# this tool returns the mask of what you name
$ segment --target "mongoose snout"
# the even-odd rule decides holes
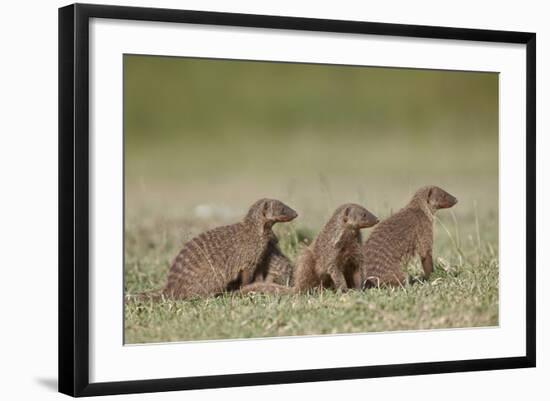
[[[297,212],[279,200],[263,198],[259,200],[251,206],[245,218],[245,222],[248,222],[252,225],[258,225],[263,228],[270,229],[275,223],[282,222],[287,222],[293,220],[298,216]]]
[[[294,219],[298,216],[297,212],[282,202],[277,200],[271,199],[262,199],[256,203],[262,203],[262,210],[263,216],[266,220],[274,223],[279,222],[288,222]]]
[[[336,232],[333,232],[334,235],[333,240],[335,244],[340,242],[351,233],[359,233],[359,229],[371,227],[378,223],[378,218],[362,206],[355,204],[345,204],[336,209],[335,213],[325,228],[331,223],[337,228]],[[341,222],[338,224],[338,219]]]
[[[276,210],[272,213],[274,213],[273,217],[276,221],[281,222],[288,222],[293,220],[298,217],[298,215],[296,211],[285,205],[281,203],[281,207],[282,206],[280,210]]]
[[[363,208],[353,208],[350,212],[352,217],[348,217],[348,224],[353,225],[359,229],[371,227],[375,225],[379,222],[378,218],[367,210]]]
[[[453,206],[458,203],[457,198],[440,188],[436,186],[428,187],[428,202],[434,206],[436,210],[441,209],[449,208]]]

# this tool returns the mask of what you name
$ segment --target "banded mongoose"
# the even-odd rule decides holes
[[[361,248],[361,229],[373,226],[378,223],[378,219],[366,209],[356,204],[344,204],[336,209],[332,216],[310,246],[304,249],[298,258],[295,271],[294,282],[295,291],[299,292],[318,287],[331,287],[341,291],[350,288],[361,289],[364,283],[363,276],[363,264]]]
[[[365,271],[366,283],[368,287],[383,285],[395,286],[402,285],[406,282],[408,276],[401,270],[402,265],[418,254],[421,259],[425,278],[429,277],[433,269],[432,253],[433,239],[433,220],[435,212],[440,209],[449,208],[457,203],[457,199],[442,189],[436,186],[426,186],[418,190],[407,205],[396,213],[383,221],[375,228],[363,246],[365,261]]]
[[[292,209],[280,201],[271,199],[261,199],[252,205],[244,219],[238,223],[213,229],[205,232],[187,242],[174,260],[168,273],[167,283],[162,292],[165,297],[182,299],[196,297],[205,297],[218,294],[231,288],[232,283],[239,282],[242,287],[253,281],[256,270],[262,263],[271,242],[277,242],[271,227],[278,222],[288,222],[297,217],[297,213]]]

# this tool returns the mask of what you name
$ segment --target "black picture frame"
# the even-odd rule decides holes
[[[412,375],[534,367],[536,363],[536,262],[535,258],[536,230],[535,131],[536,111],[536,33],[393,24],[259,15],[98,5],[74,4],[59,9],[59,356],[59,391],[72,396],[86,396],[258,385]],[[526,44],[526,150],[527,154],[526,179],[527,190],[526,231],[526,352],[524,356],[504,358],[465,360],[389,365],[256,373],[115,382],[90,383],[89,378],[89,171],[89,77],[88,73],[89,49],[89,22],[91,18],[152,21],[261,28],[395,36]]]

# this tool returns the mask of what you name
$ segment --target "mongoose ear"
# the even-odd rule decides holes
[[[267,217],[269,206],[270,201],[265,201],[263,204],[262,209],[262,213],[264,217]]]
[[[432,196],[433,188],[430,188],[428,192],[427,198],[426,201],[431,204],[432,202],[432,198],[431,200]]]
[[[349,219],[349,215],[351,210],[351,207],[346,207],[346,209],[344,211],[343,218],[343,222],[346,223],[347,223]]]

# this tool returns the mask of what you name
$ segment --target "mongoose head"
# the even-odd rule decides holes
[[[456,198],[442,189],[436,186],[426,186],[417,191],[414,197],[419,197],[422,201],[426,202],[430,210],[434,213],[438,210],[452,207],[458,202],[457,198]]]
[[[245,219],[251,221],[261,224],[265,226],[270,226],[278,222],[288,222],[294,219],[298,216],[297,212],[282,202],[274,199],[260,199],[251,206]]]
[[[339,219],[344,223],[344,225],[353,229],[360,229],[374,226],[376,224],[379,222],[378,218],[368,211],[368,210],[361,206],[356,204],[345,204],[338,208],[335,214],[337,214]]]

